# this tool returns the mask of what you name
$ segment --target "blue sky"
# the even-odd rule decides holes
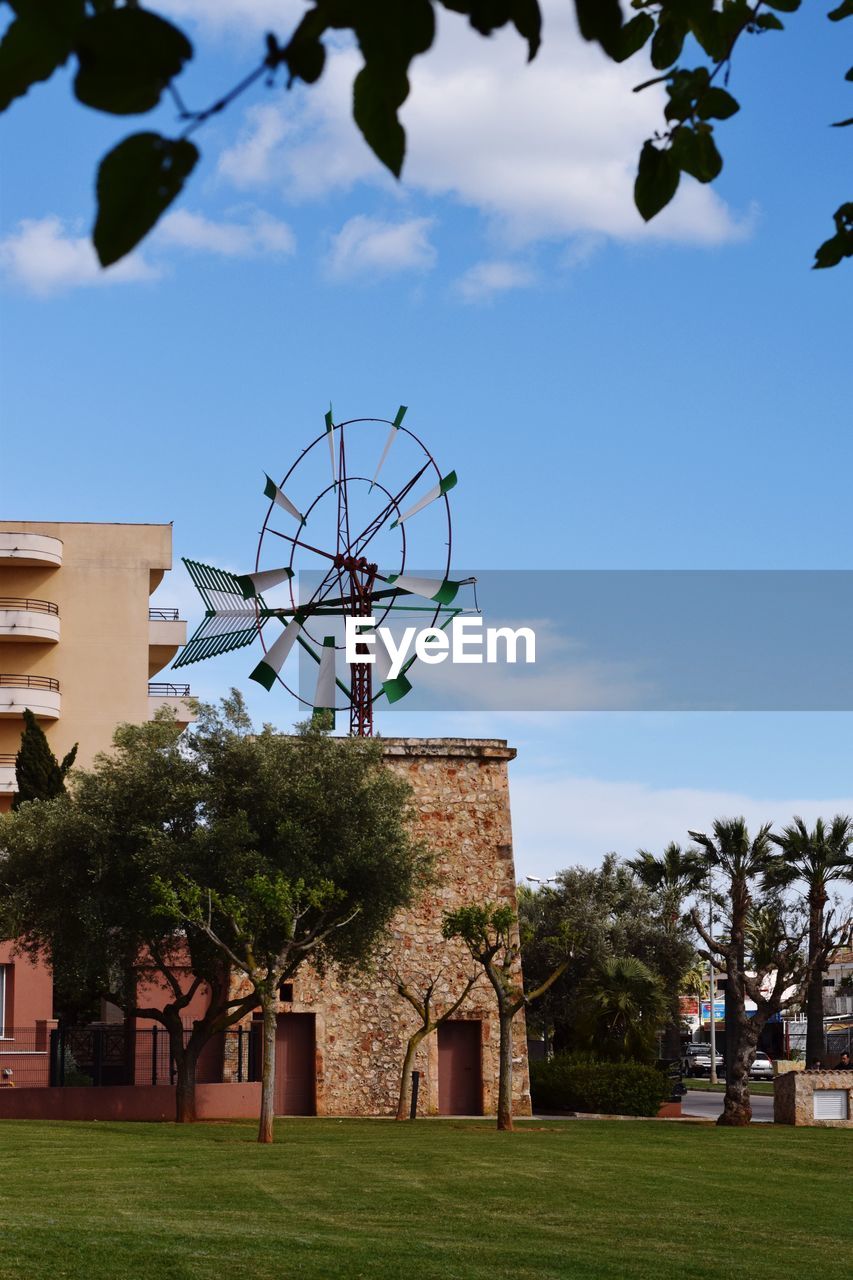
[[[441,463],[461,476],[454,500],[455,563],[490,568],[849,568],[849,268],[813,274],[809,261],[846,189],[846,136],[826,124],[850,113],[843,33],[814,11],[784,17],[790,32],[747,42],[730,84],[744,109],[719,129],[726,170],[713,192],[689,183],[667,215],[645,232],[629,203],[636,146],[657,123],[660,99],[630,92],[646,71],[640,60],[616,69],[579,41],[559,4],[548,2],[542,59],[525,67],[521,42],[507,32],[487,44],[446,14],[435,53],[415,67],[405,182],[394,185],[371,157],[345,113],[352,53],[338,50],[322,85],[306,91],[258,90],[202,131],[203,162],[172,216],[134,258],[105,277],[96,273],[87,244],[95,163],[106,148],[136,128],[176,129],[171,108],[140,123],[100,117],[71,102],[65,73],[13,105],[6,122],[0,237],[3,437],[0,501],[5,513],[27,519],[175,521],[175,552],[238,568],[254,555],[263,469],[280,474],[317,429],[330,398],[340,416],[391,416],[401,402]],[[534,873],[675,837],[725,811],[782,820],[853,805],[849,714],[622,714],[389,716],[385,732],[507,736],[520,750],[512,772],[518,870]],[[204,104],[251,66],[272,13],[298,15],[301,7],[276,0],[173,0],[161,9],[183,16],[198,48],[181,88],[190,104]],[[239,682],[256,713],[287,728],[294,714],[282,695],[265,696],[245,679],[252,662],[240,656],[191,670],[194,690],[209,698]],[[193,593],[177,572],[159,594],[189,610]]]

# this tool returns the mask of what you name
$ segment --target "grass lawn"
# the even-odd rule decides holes
[[[286,1120],[278,1123],[276,1145],[258,1148],[249,1124],[168,1125],[36,1122],[0,1122],[0,1277],[34,1280],[195,1280],[353,1280],[547,1280],[552,1277],[732,1280],[766,1271],[811,1280],[845,1272],[853,1247],[849,1189],[853,1168],[853,1131],[757,1127],[742,1132],[701,1125],[631,1121],[526,1121],[512,1134],[498,1134],[488,1122],[438,1121],[399,1125],[389,1121]]]
[[[710,1084],[708,1078],[684,1077],[683,1082],[688,1090],[695,1090],[725,1093],[725,1083]],[[750,1081],[749,1086],[750,1094],[772,1096],[774,1092],[774,1084],[769,1081]]]

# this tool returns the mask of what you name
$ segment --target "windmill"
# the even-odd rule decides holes
[[[335,423],[331,409],[326,413],[324,428],[297,458],[279,483],[266,474],[263,492],[268,501],[252,572],[237,574],[189,559],[183,561],[205,605],[205,616],[175,662],[180,667],[245,647],[259,639],[264,653],[250,677],[270,691],[278,682],[326,726],[333,726],[336,712],[348,711],[351,735],[372,736],[374,704],[382,697],[395,704],[412,689],[407,673],[415,659],[411,657],[393,678],[391,655],[382,635],[386,627],[405,618],[417,618],[422,626],[444,630],[465,610],[457,601],[459,589],[475,579],[451,580],[452,528],[448,494],[458,481],[454,470],[443,474],[426,446],[403,422],[407,409],[401,405],[393,419],[361,418]],[[341,663],[341,624],[346,617],[373,618],[375,662]],[[288,657],[297,645],[317,663],[316,688],[311,702],[286,682],[282,672]],[[438,575],[410,571],[411,564],[440,564]]]

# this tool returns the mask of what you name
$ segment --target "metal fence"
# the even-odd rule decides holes
[[[148,612],[149,620],[175,621],[179,621],[179,610],[176,608],[161,608],[149,608]]]
[[[42,1026],[8,1029],[0,1042],[0,1081],[8,1087],[140,1085],[174,1085],[176,1074],[168,1032],[159,1026],[127,1031],[123,1024],[49,1028]],[[199,1083],[242,1082],[260,1079],[262,1054],[261,1024],[257,1021],[246,1027],[237,1027],[217,1034],[206,1044],[199,1057],[195,1076]],[[184,1044],[188,1042],[192,1030],[184,1029]]]
[[[178,684],[167,682],[150,682],[148,685],[148,692],[149,696],[157,696],[186,697],[190,696],[190,684]]]

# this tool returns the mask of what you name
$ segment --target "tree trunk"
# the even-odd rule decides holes
[[[406,1121],[409,1116],[411,1089],[411,1073],[417,1050],[427,1033],[424,1029],[418,1029],[409,1039],[402,1068],[398,1105],[395,1119],[399,1121]]]
[[[664,1028],[661,1046],[661,1057],[666,1060],[679,1060],[681,1056],[681,1023],[680,996],[678,991],[670,992],[670,1019]]]
[[[172,1056],[175,1063],[176,1075],[176,1123],[193,1123],[197,1120],[196,1107],[196,1074],[198,1059],[202,1045],[194,1045],[191,1040],[187,1046],[181,1045],[180,1051],[176,1053],[172,1043]],[[181,1030],[181,1043],[183,1040],[183,1034]]]
[[[264,1037],[261,1102],[258,1137],[258,1142],[264,1144],[273,1143],[276,1030],[276,997],[264,996],[263,1005],[263,1033]]]
[[[734,1127],[746,1126],[751,1123],[752,1111],[749,1093],[749,1075],[755,1055],[757,1041],[760,1028],[756,1027],[753,1019],[746,1024],[739,1021],[737,1025],[737,1033],[733,1040],[732,1062],[727,1064],[727,1080],[723,1111],[717,1121],[719,1125]]]
[[[823,995],[823,969],[816,964],[810,974],[806,994],[807,1027],[806,1032],[806,1063],[808,1067],[816,1060],[823,1061],[825,1056],[824,1016]],[[821,902],[812,898],[809,904],[809,932],[808,953],[809,961],[813,963],[822,945],[823,923],[823,907]]]
[[[497,1130],[513,1131],[512,1106],[512,1082],[513,1064],[512,1027],[515,1010],[507,1011],[501,1008],[499,1012],[500,1038],[499,1061],[499,1084],[497,1118]]]

